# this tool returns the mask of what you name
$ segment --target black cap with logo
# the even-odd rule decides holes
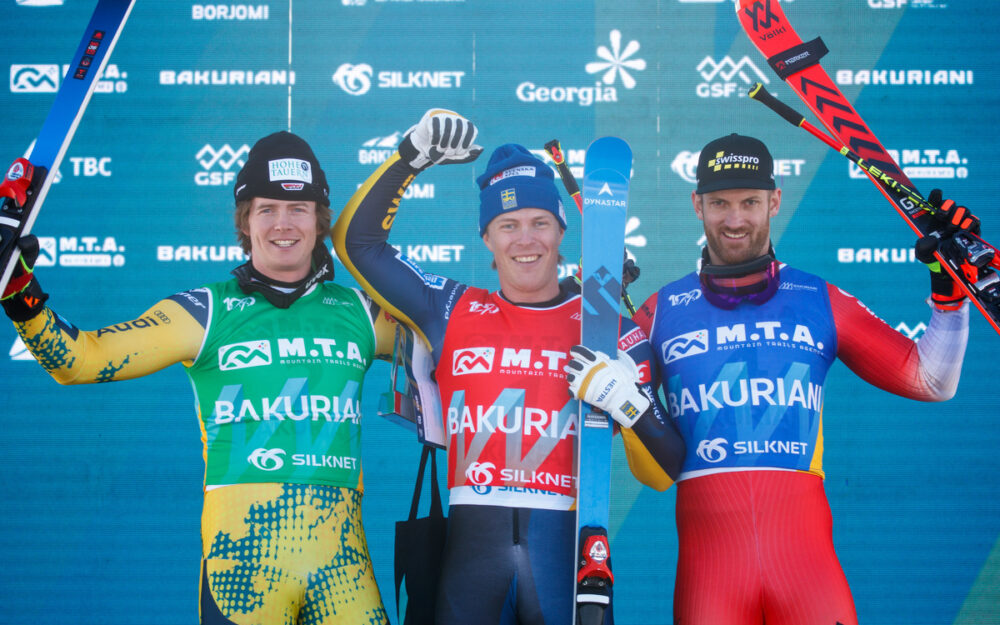
[[[233,194],[237,202],[258,197],[282,200],[312,200],[329,207],[329,190],[324,172],[309,145],[301,137],[286,131],[279,131],[257,141],[250,151],[245,164],[237,175]]]
[[[715,191],[739,188],[774,190],[776,187],[773,174],[773,160],[766,146],[759,139],[733,134],[713,140],[702,149],[698,161],[696,194],[702,194]]]

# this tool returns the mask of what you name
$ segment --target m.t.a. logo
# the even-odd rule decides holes
[[[812,331],[804,324],[789,324],[785,327],[779,321],[760,321],[750,324],[741,323],[730,326],[719,326],[714,329],[714,348],[718,350],[733,350],[758,344],[781,345],[815,352],[824,349],[824,342],[814,340]],[[713,346],[711,339],[713,332],[709,329],[699,329],[675,336],[660,344],[664,365],[680,359],[708,352]]]
[[[494,347],[472,347],[456,350],[453,354],[453,368],[452,373],[454,376],[478,373],[488,373],[492,371],[495,351]]]
[[[363,367],[367,366],[365,359],[356,343],[349,341],[343,346],[339,346],[335,339],[315,337],[311,339],[311,344],[307,344],[306,338],[277,338],[276,343],[276,350],[272,350],[272,341],[265,339],[228,344],[219,348],[218,353],[220,371],[224,371],[269,365],[275,363],[272,354],[277,351],[278,361],[282,364],[332,362]]]

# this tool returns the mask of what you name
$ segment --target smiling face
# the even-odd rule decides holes
[[[559,249],[563,236],[563,230],[554,215],[546,210],[534,208],[523,208],[500,215],[489,223],[483,239],[488,249],[493,253],[503,294],[512,301],[525,303],[542,302],[552,299],[559,294],[558,275]]]
[[[781,190],[729,189],[699,195],[692,192],[692,200],[697,217],[703,221],[710,261],[717,265],[730,265],[744,263],[767,253],[770,245],[770,219],[779,213]]]
[[[256,270],[267,277],[283,282],[294,282],[306,277],[311,268],[312,253],[317,241],[317,226],[316,205],[315,201],[289,201],[254,197],[251,202],[243,231],[250,240],[251,263]]]

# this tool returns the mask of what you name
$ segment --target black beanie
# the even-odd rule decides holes
[[[234,192],[236,202],[257,197],[284,200],[310,200],[326,206],[330,205],[329,190],[324,172],[309,145],[301,137],[286,131],[279,131],[258,140],[252,148],[244,165],[237,175]]]

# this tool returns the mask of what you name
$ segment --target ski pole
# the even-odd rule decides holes
[[[975,234],[963,232],[956,240],[957,245],[951,247],[957,260],[936,250],[934,255],[996,329],[1000,332],[995,320],[1000,314],[1000,306],[996,312],[985,311],[977,297],[996,307],[1000,301],[1000,289],[996,272],[1000,267],[1000,254],[996,248]],[[867,174],[884,196],[901,212],[905,210],[911,218],[923,211],[935,214],[938,210],[917,192],[866,161],[856,153],[812,124],[791,107],[773,96],[758,82],[751,86],[748,96],[765,105],[791,124],[805,130],[851,161]],[[918,236],[924,236],[911,220],[906,220]],[[896,196],[900,201],[894,201],[890,194]],[[979,272],[988,274],[980,279]]]

